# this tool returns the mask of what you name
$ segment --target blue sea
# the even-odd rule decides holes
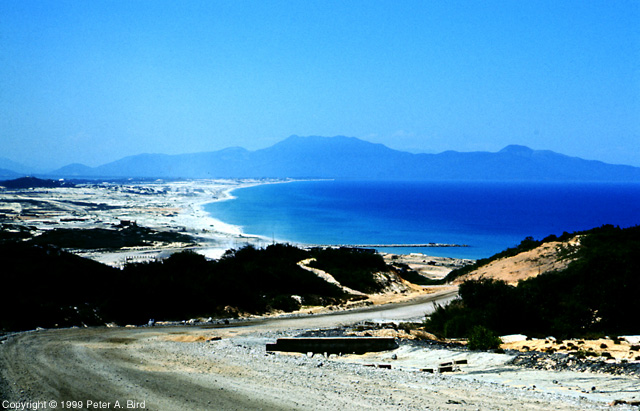
[[[348,181],[301,181],[287,183],[262,185],[234,190],[235,199],[207,204],[205,208],[212,216],[227,223],[240,226],[246,234],[260,235],[277,241],[308,244],[419,244],[436,243],[463,244],[469,247],[415,248],[384,248],[379,250],[396,253],[420,252],[431,255],[474,259],[487,257],[518,244],[526,237],[541,239],[549,235],[588,229],[607,224],[627,227],[640,224],[640,184],[530,183],[394,182]]]

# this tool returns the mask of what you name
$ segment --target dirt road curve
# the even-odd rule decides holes
[[[265,344],[285,335],[295,335],[295,330],[339,325],[371,318],[411,317],[430,309],[431,303],[423,300],[418,304],[363,310],[353,313],[298,318],[261,320],[234,327],[101,328],[36,331],[14,335],[0,345],[0,392],[3,408],[18,408],[25,405],[42,409],[242,410],[249,409],[364,409],[512,410],[516,409],[537,410],[597,409],[603,406],[577,398],[515,388],[493,383],[397,369],[388,370],[341,362],[316,356],[273,354],[265,352]],[[204,342],[212,336],[222,337],[219,341]],[[451,293],[445,293],[437,298],[451,298]]]

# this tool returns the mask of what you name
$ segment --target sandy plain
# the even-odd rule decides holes
[[[73,251],[78,254],[114,266],[120,266],[126,262],[146,260],[165,257],[176,251],[189,248],[210,258],[217,258],[230,248],[237,248],[247,244],[263,244],[268,240],[255,236],[244,235],[239,227],[227,224],[210,216],[203,208],[207,203],[232,199],[231,191],[238,188],[277,182],[272,180],[218,180],[166,181],[159,180],[148,182],[95,182],[79,184],[75,187],[41,188],[14,190],[0,189],[0,223],[32,227],[40,232],[57,228],[110,228],[122,223],[132,223],[158,231],[188,234],[195,240],[195,244],[158,244],[142,247],[131,247],[113,251],[97,250]]]

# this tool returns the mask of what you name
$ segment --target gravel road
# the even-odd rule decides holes
[[[339,326],[368,319],[397,317],[408,318],[431,307],[431,303],[424,299],[404,306],[380,307],[355,312],[292,318],[261,319],[233,326],[215,327],[94,328],[35,331],[12,335],[0,344],[0,391],[4,408],[18,408],[28,402],[42,409],[135,409],[162,410],[329,409],[377,409],[492,410],[564,410],[609,409],[606,404],[584,398],[507,385],[477,378],[464,378],[451,374],[431,374],[404,368],[385,369],[366,366],[360,363],[318,356],[267,353],[264,345],[282,336],[292,336],[306,329]],[[452,298],[451,292],[446,292],[435,298]],[[56,407],[51,407],[50,401],[56,401]],[[221,340],[208,341],[213,336]]]

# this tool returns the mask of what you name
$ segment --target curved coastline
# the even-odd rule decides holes
[[[327,180],[308,179],[310,180],[303,180],[261,181],[240,182],[236,185],[223,190],[212,200],[202,201],[198,203],[199,212],[206,215],[201,217],[206,221],[205,225],[213,227],[217,233],[229,238],[227,249],[236,248],[248,245],[255,245],[260,247],[266,244],[277,243],[291,244],[302,248],[319,247],[342,247],[373,248],[384,254],[388,253],[399,254],[415,254],[432,255],[424,252],[426,248],[432,250],[436,248],[469,248],[469,244],[445,243],[401,244],[327,244],[293,241],[288,239],[271,237],[259,234],[245,232],[243,226],[225,222],[218,218],[210,211],[206,209],[206,205],[237,199],[233,194],[235,190],[263,185],[277,184],[297,182],[324,181],[333,181]],[[222,255],[218,249],[213,255],[217,258]]]
[[[263,185],[288,183],[301,180],[280,180],[276,181],[261,181],[241,182],[238,184],[221,191],[218,197],[201,201],[196,204],[198,210],[197,214],[205,221],[205,225],[212,227],[218,233],[230,237],[234,243],[243,242],[244,244],[261,243],[269,243],[274,241],[294,244],[296,243],[283,239],[273,239],[262,235],[246,233],[241,225],[236,225],[225,222],[216,217],[210,211],[206,210],[206,205],[220,202],[233,200],[238,198],[232,194],[235,190]]]
[[[592,228],[604,224],[630,225],[638,222],[632,211],[640,195],[637,186],[550,184],[529,184],[521,185],[489,183],[470,186],[462,183],[398,182],[350,182],[336,181],[337,188],[313,187],[305,184],[300,187],[267,189],[239,195],[238,204],[231,205],[214,206],[207,210],[214,219],[226,215],[229,220],[246,226],[219,226],[237,235],[251,236],[264,245],[276,240],[303,246],[319,245],[367,245],[382,252],[397,254],[423,253],[427,255],[475,259],[486,257],[518,244],[526,237],[543,238],[549,235]],[[273,215],[269,215],[271,207],[288,207],[288,202],[299,200],[300,204],[291,208],[294,217],[283,226],[279,226],[280,211]],[[233,189],[247,187],[242,181],[236,181],[235,187],[224,187],[225,195],[219,199],[235,199]],[[359,215],[355,211],[361,202],[366,204]],[[287,182],[283,181],[269,182],[257,181],[250,185]],[[352,224],[358,235],[348,237]],[[379,184],[387,192],[375,194]],[[342,193],[349,198],[342,203]],[[291,180],[302,183],[314,180]],[[426,247],[410,247],[405,245],[423,245]],[[409,204],[402,203],[406,196]],[[397,247],[381,247],[390,244]]]
[[[206,205],[237,199],[232,193],[238,189],[253,187],[261,185],[289,183],[293,182],[308,181],[328,181],[326,180],[286,180],[282,181],[274,181],[242,183],[224,190],[220,192],[219,196],[212,201],[204,201],[199,204],[200,210],[208,216],[203,218],[209,220],[209,225],[215,228],[219,233],[234,237],[236,244],[233,248],[237,248],[238,242],[242,242],[243,245],[252,244],[260,246],[264,244],[275,243],[273,242],[292,244],[301,247],[342,247],[373,248],[383,252],[390,252],[385,248],[392,248],[394,253],[416,253],[417,249],[450,248],[464,248],[471,247],[467,244],[447,243],[393,244],[322,244],[294,241],[286,239],[269,237],[265,235],[250,233],[245,233],[243,226],[227,223],[214,216],[212,212],[206,209]]]

